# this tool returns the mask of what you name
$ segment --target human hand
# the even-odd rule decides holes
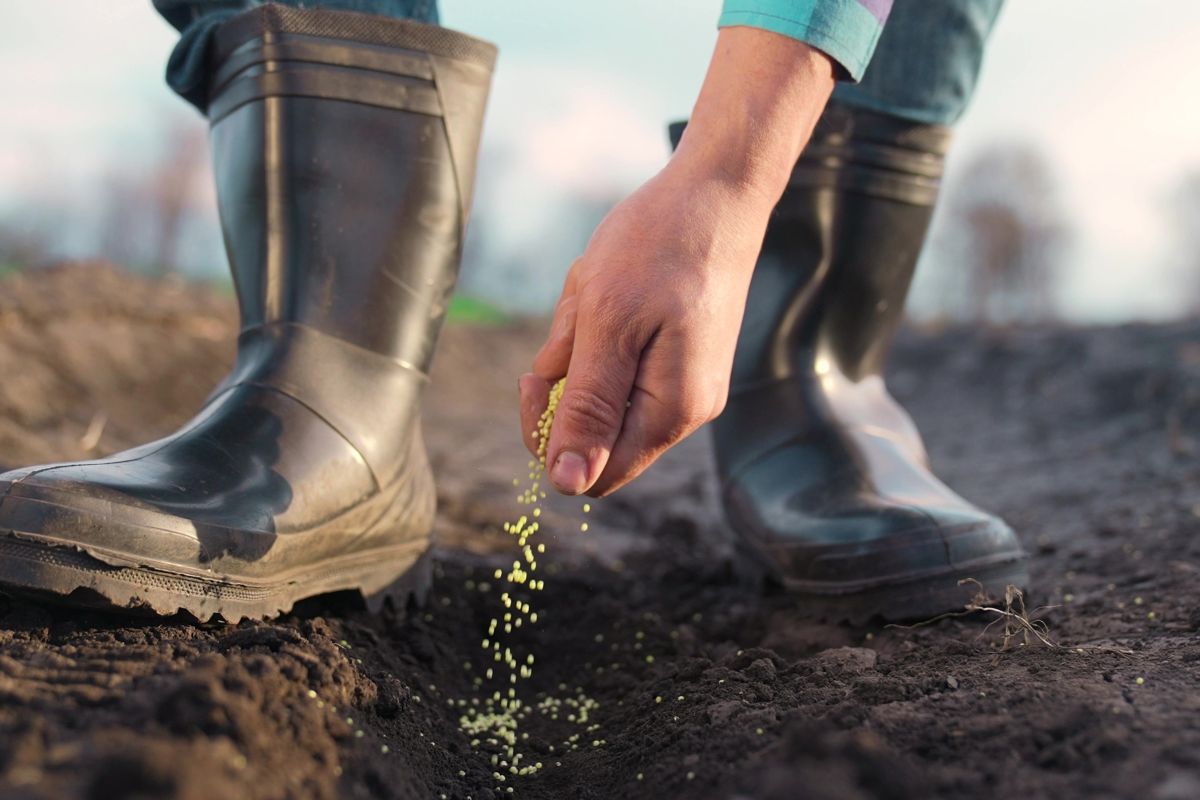
[[[548,339],[534,360],[533,372],[520,378],[522,425],[528,447],[536,451],[534,431],[551,385],[562,376],[568,377],[545,455],[554,487],[568,494],[604,495],[635,478],[664,451],[719,414],[725,404],[733,356],[749,284],[770,207],[716,178],[669,166],[609,214],[567,276]]]
[[[520,379],[522,429],[527,446],[536,453],[535,429],[553,383],[567,377],[545,454],[550,482],[562,493],[604,496],[633,479],[670,447],[722,412],[727,395],[731,366],[749,284],[770,213],[833,87],[833,67],[827,56],[800,42],[762,29],[723,28],[698,102],[677,153],[663,170],[608,214],[568,274],[549,336],[533,363],[533,371]]]

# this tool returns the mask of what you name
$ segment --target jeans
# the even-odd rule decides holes
[[[887,113],[924,123],[952,124],[961,116],[974,90],[986,41],[1004,0],[896,0],[872,60],[860,84],[839,84],[833,96],[844,104]],[[167,82],[175,91],[202,110],[206,104],[207,46],[211,32],[223,21],[263,0],[153,0],[156,9],[183,34],[167,65]],[[274,0],[292,6],[313,6],[365,12],[435,24],[439,19],[436,0]]]
[[[860,84],[838,84],[832,96],[843,104],[898,116],[920,123],[949,125],[959,120],[973,95],[987,40],[1003,4],[1003,0],[895,0],[874,54]]]
[[[264,4],[265,0],[152,0],[155,8],[167,21],[181,32],[181,38],[169,57],[166,72],[167,83],[176,92],[203,112],[207,104],[207,81],[209,66],[206,61],[211,35],[225,20],[252,7]],[[437,0],[269,0],[280,4],[299,7],[319,7],[348,11],[355,11],[434,24],[439,22]]]

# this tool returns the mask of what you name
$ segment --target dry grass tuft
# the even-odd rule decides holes
[[[1088,650],[1116,653],[1122,655],[1133,655],[1130,649],[1108,644],[1064,646],[1051,639],[1049,627],[1036,615],[1059,606],[1040,606],[1031,611],[1027,609],[1023,592],[1019,587],[1010,584],[1006,586],[1002,601],[989,596],[980,582],[975,579],[962,579],[958,585],[973,585],[977,591],[960,611],[946,613],[911,625],[888,625],[889,628],[912,629],[933,624],[942,620],[980,614],[988,614],[995,617],[979,635],[979,639],[985,636],[998,624],[1004,625],[997,648],[999,652],[1010,651],[1015,640],[1020,647],[1036,643],[1052,649],[1067,649],[1081,654]]]
[[[981,632],[980,637],[985,636],[997,624],[1004,624],[999,648],[1002,652],[1010,649],[1013,641],[1019,639],[1022,646],[1038,642],[1047,647],[1060,648],[1059,644],[1049,639],[1049,629],[1045,622],[1031,616],[1026,606],[1022,590],[1011,584],[1006,586],[1002,606],[993,602],[980,582],[974,579],[964,579],[958,585],[973,584],[977,589],[976,593],[964,608],[963,614],[982,613],[996,616]],[[1040,607],[1034,610],[1035,614],[1051,607]]]
[[[909,625],[890,625],[886,627],[909,629],[927,626],[946,619],[981,614],[989,614],[995,617],[980,634],[980,638],[984,637],[998,624],[1004,624],[999,647],[1000,652],[1009,650],[1016,639],[1021,647],[1036,642],[1050,648],[1061,647],[1049,637],[1049,630],[1045,622],[1035,617],[1027,610],[1023,592],[1018,586],[1006,585],[1002,603],[988,595],[982,583],[974,578],[959,580],[959,585],[974,585],[976,592],[960,611],[949,612]],[[1046,605],[1033,610],[1033,615],[1053,607]]]

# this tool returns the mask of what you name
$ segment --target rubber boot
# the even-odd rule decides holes
[[[938,191],[950,130],[834,104],[825,111],[770,221],[752,283],[735,358],[729,403],[712,427],[724,507],[728,522],[778,579],[817,615],[861,622],[872,618],[917,619],[963,608],[980,589],[1002,595],[1007,585],[1027,584],[1026,556],[1007,524],[962,499],[931,473],[922,439],[907,412],[890,396],[883,379],[884,360],[900,319]]]
[[[232,620],[277,615],[304,597],[340,590],[358,590],[375,609],[390,597],[399,604],[428,587],[435,492],[418,425],[418,404],[460,259],[482,121],[495,47],[442,28],[360,14],[267,5],[234,17],[216,32],[208,111],[220,214],[242,319],[235,367],[193,420],[167,438],[102,460],[22,469],[0,477],[0,587],[93,603]]]

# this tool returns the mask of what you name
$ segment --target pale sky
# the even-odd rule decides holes
[[[1110,0],[1009,0],[993,40],[976,100],[958,131],[950,169],[995,140],[1021,139],[1043,148],[1055,169],[1075,233],[1064,296],[1071,319],[1106,321],[1166,317],[1179,312],[1183,302],[1167,277],[1166,195],[1185,171],[1200,169],[1200,61],[1200,4],[1189,0],[1145,0],[1136,7]],[[602,200],[630,190],[667,159],[664,124],[688,114],[714,40],[719,0],[611,0],[589,3],[554,0],[443,0],[443,23],[497,42],[502,50],[485,136],[480,202],[505,210],[490,215],[491,250],[498,262],[525,256],[547,241],[545,262],[534,265],[519,302],[535,306],[552,301],[572,253],[554,251],[564,198],[583,196]],[[3,0],[0,4],[0,101],[7,112],[0,130],[0,223],[16,221],[31,208],[53,207],[61,217],[63,253],[83,256],[96,239],[95,185],[122,163],[154,160],[166,121],[182,116],[203,123],[164,87],[161,69],[175,37],[144,0]],[[194,234],[196,259],[211,270],[222,269],[215,214]],[[475,282],[477,292],[512,295],[512,274]],[[929,299],[918,284],[917,309]],[[197,201],[210,207],[211,191]]]

